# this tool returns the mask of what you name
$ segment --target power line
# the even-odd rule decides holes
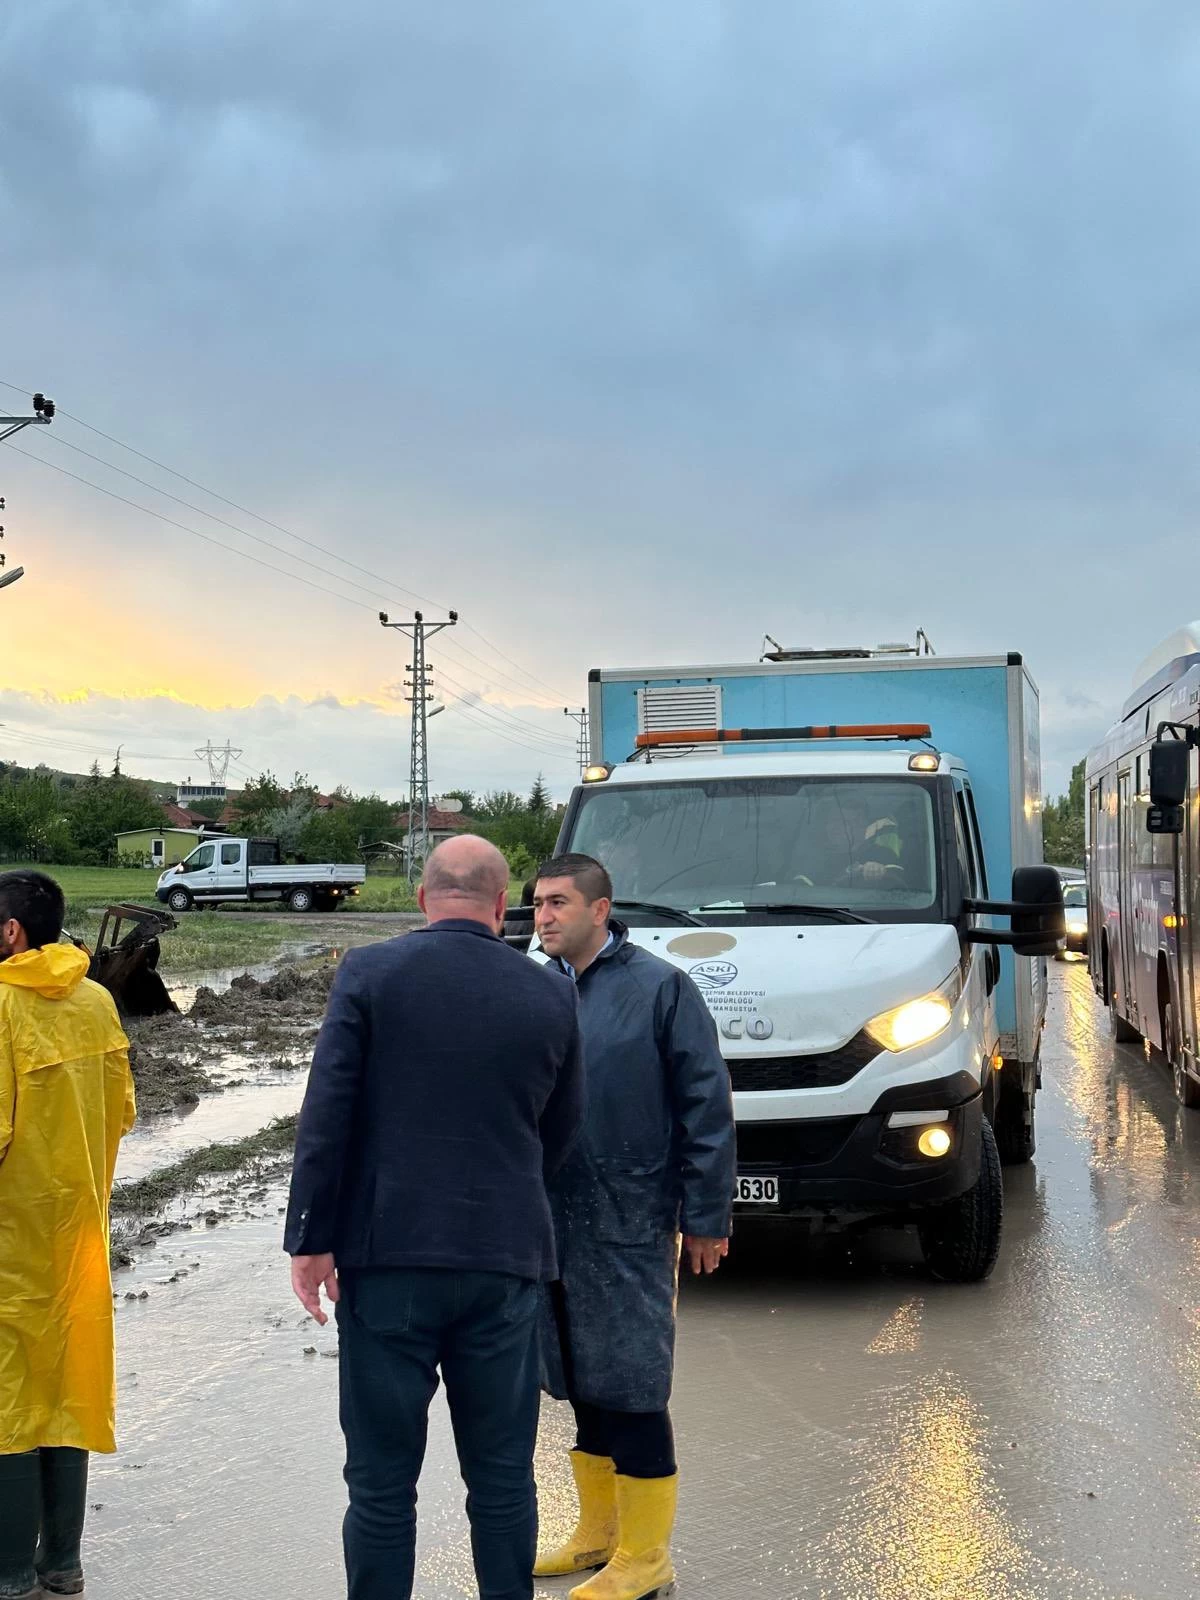
[[[206,517],[219,525],[272,551],[287,560],[295,559],[293,553],[282,548],[272,541],[264,538],[190,501],[184,499],[92,452],[88,451],[66,439],[58,437],[58,442],[88,459],[173,502],[198,515]],[[161,513],[116,495],[102,486],[93,483],[88,479],[72,474],[48,459],[26,450],[19,452],[30,456],[48,466],[69,476],[76,476],[76,480],[120,500],[150,515],[162,517]],[[505,682],[518,693],[527,697],[531,693],[526,686],[516,681],[512,676],[497,669],[490,663],[466,646],[459,646],[460,651],[474,660],[491,676]],[[329,575],[335,580],[368,596],[377,603],[381,602],[387,604],[394,603],[395,598],[394,594],[384,593],[377,589],[371,589],[353,579],[333,573]],[[313,549],[336,560],[342,560],[323,546],[313,541],[306,540],[295,534],[287,534]],[[240,555],[250,555],[234,547],[218,543],[219,547]],[[357,567],[355,563],[342,562],[370,576],[375,577],[367,569]],[[167,518],[162,519],[181,530],[185,526]],[[202,538],[207,536],[197,530],[186,530]],[[388,581],[379,577],[378,582],[385,583]],[[478,634],[478,630],[472,628],[471,631]],[[283,571],[284,569],[272,568],[272,570]],[[401,590],[406,594],[412,591]]]
[[[58,414],[193,488],[334,561],[424,604],[438,606],[436,601],[377,573],[213,490],[151,456],[129,445],[60,407]],[[121,468],[57,435],[67,446],[198,513],[253,538],[257,536],[187,502]],[[562,698],[558,692],[504,651],[472,624],[463,624],[485,646],[523,676],[557,700]],[[464,645],[458,645],[460,650],[485,666],[486,662]],[[3,379],[0,385],[21,393],[26,392]],[[269,541],[258,540],[283,555],[289,554]],[[522,693],[530,692],[522,685]]]
[[[228,553],[235,554],[279,575],[290,579],[324,595],[365,610],[372,609],[366,603],[267,561],[247,551],[240,550],[209,534],[191,527],[159,511],[135,501],[20,446],[12,445],[12,449],[69,478],[185,533],[198,538]],[[510,718],[515,723],[532,729],[533,724],[521,724],[521,719],[495,709],[497,718]],[[260,540],[279,553],[278,547]],[[338,580],[349,583],[354,580]],[[533,729],[540,734],[543,730]]]
[[[210,535],[183,524],[165,514],[134,501],[19,446],[12,445],[13,450],[73,480],[196,538],[200,539],[228,553],[236,555],[325,595],[366,610],[372,609],[369,605],[298,574],[276,566],[248,552],[226,544]]]
[[[543,740],[552,745],[562,746],[570,741],[544,728],[517,716],[506,708],[487,705],[481,701],[473,702],[483,710],[512,723],[516,727]],[[458,690],[460,694],[465,696],[472,693],[471,689],[439,667],[440,678],[451,687]]]
[[[530,751],[538,756],[544,761],[566,761],[574,763],[573,755],[560,751],[553,751],[526,741],[523,737],[509,733],[485,722],[480,721],[473,716],[467,702],[457,701],[447,708],[451,711],[458,714],[483,731],[501,739],[517,747]]]

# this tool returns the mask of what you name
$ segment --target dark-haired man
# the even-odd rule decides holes
[[[114,1341],[109,1256],[108,1209],[118,1143],[134,1121],[134,1094],[126,1041],[110,994],[86,978],[88,955],[72,945],[59,943],[65,906],[59,885],[42,873],[23,871],[0,874],[0,1597],[82,1593],[81,1541],[86,1504],[88,1451],[114,1451]]]
[[[558,1247],[559,1281],[549,1292],[543,1329],[544,1381],[550,1392],[573,1403],[578,1433],[572,1464],[580,1501],[577,1527],[564,1546],[541,1557],[534,1571],[544,1577],[604,1568],[571,1592],[571,1600],[646,1600],[667,1591],[674,1579],[669,1547],[676,1507],[677,1472],[668,1406],[673,1372],[679,1232],[692,1273],[713,1273],[727,1250],[735,1175],[735,1146],[729,1074],[719,1050],[716,1028],[696,987],[684,972],[630,942],[624,925],[611,918],[612,886],[607,870],[591,857],[571,853],[540,866],[534,893],[535,925],[543,950],[578,986],[589,1105],[581,1139],[549,1187]]]

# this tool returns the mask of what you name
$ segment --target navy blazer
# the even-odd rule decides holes
[[[583,1122],[585,1090],[575,986],[563,975],[527,959],[477,921],[445,920],[395,940],[347,952],[338,971],[318,1040],[299,1123],[284,1245],[292,1255],[332,1252],[339,1269],[378,1266],[492,1270],[541,1281],[555,1277],[554,1237],[545,1185],[569,1152]]]

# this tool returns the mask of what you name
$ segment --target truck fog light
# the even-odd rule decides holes
[[[918,1148],[923,1155],[930,1158],[938,1158],[947,1154],[952,1144],[950,1132],[943,1126],[933,1126],[924,1129],[918,1138]]]

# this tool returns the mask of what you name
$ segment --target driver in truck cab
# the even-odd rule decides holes
[[[815,820],[807,821],[797,838],[793,855],[793,881],[811,886],[828,888],[859,882],[877,882],[889,878],[899,878],[903,873],[901,828],[894,818],[882,814],[869,819],[869,813],[862,814],[842,803],[826,805]]]

